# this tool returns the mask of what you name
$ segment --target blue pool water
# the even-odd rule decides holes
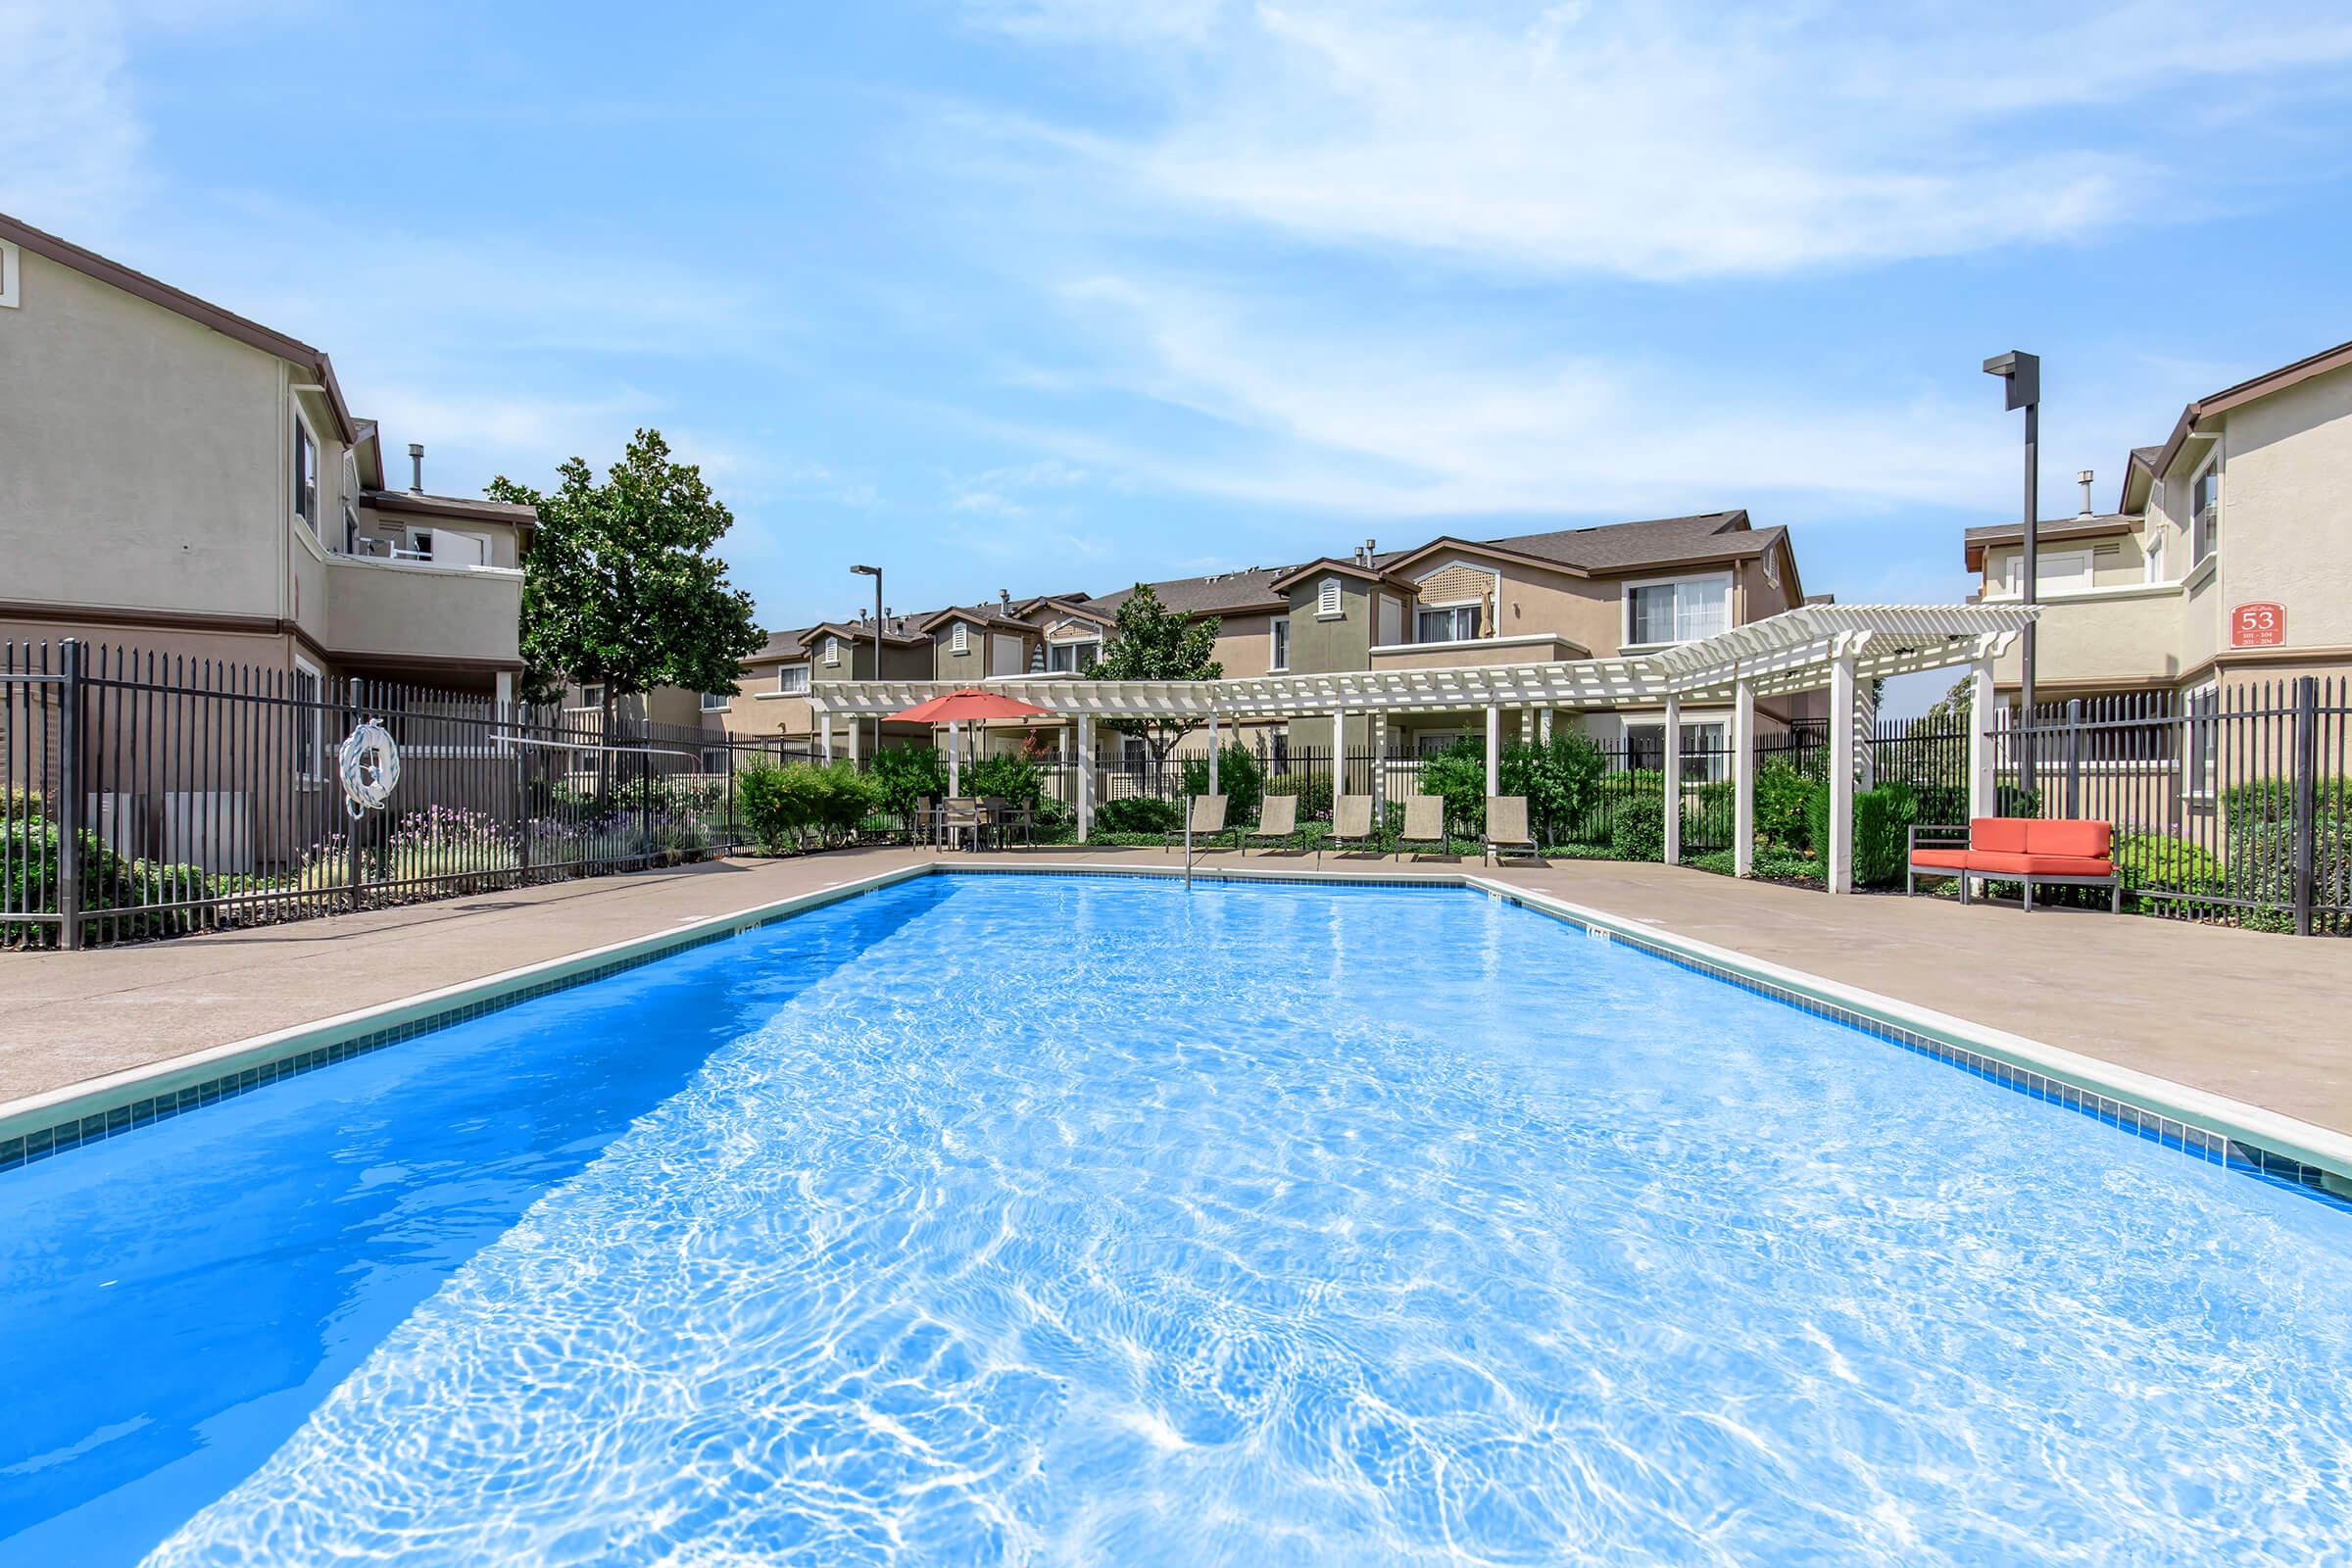
[[[0,1177],[0,1562],[479,1563],[1983,1563],[2343,1560],[2352,1535],[2352,1213],[2188,1157],[1495,901],[1456,892],[934,876],[495,1014]]]

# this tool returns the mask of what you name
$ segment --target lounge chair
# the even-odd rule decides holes
[[[1189,834],[1194,841],[1204,843],[1229,833],[1226,822],[1228,797],[1222,794],[1194,796],[1190,802]],[[1163,853],[1188,835],[1181,829],[1167,833]]]
[[[1541,851],[1529,829],[1526,798],[1515,796],[1490,797],[1486,801],[1485,858],[1498,863],[1505,854],[1540,859]]]
[[[1342,794],[1334,799],[1332,829],[1317,843],[1317,861],[1327,847],[1335,854],[1378,848],[1372,826],[1372,801],[1370,796]]]
[[[1417,856],[1425,852],[1424,847],[1434,847],[1434,852],[1444,856],[1450,848],[1444,819],[1444,800],[1440,796],[1414,795],[1404,799],[1405,814],[1403,828],[1396,841],[1394,851],[1400,857],[1407,846],[1417,846],[1413,852]]]
[[[1260,819],[1256,826],[1240,834],[1241,847],[1246,851],[1250,844],[1270,841],[1285,845],[1296,835],[1298,799],[1296,795],[1266,796],[1261,803]]]

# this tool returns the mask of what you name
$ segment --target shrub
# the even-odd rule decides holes
[[[56,913],[59,907],[60,829],[46,818],[0,819],[0,906],[15,911]],[[123,859],[92,833],[80,833],[81,906],[86,913],[131,909],[155,900],[143,895],[135,863]],[[28,922],[0,922],[0,940],[51,941],[56,928],[36,926]],[[144,933],[152,923],[133,914],[121,927],[124,934]]]
[[[1851,876],[1856,886],[1892,886],[1903,880],[1908,857],[1908,828],[1917,819],[1918,800],[1910,786],[1897,782],[1854,792]],[[1830,842],[1830,789],[1827,783],[1816,785],[1807,809],[1808,833],[1817,857],[1826,863]]]
[[[962,771],[960,782],[965,793],[970,796],[1003,800],[1019,806],[1034,807],[1044,792],[1044,770],[1034,758],[1023,753],[1004,752],[980,758]]]
[[[2160,834],[2137,833],[2122,835],[2116,843],[2116,863],[2127,891],[2146,890],[2181,893],[2211,893],[2221,891],[2225,875],[2222,861],[2201,847],[2183,838]]]
[[[1820,884],[1825,876],[1822,862],[1811,857],[1785,850],[1758,847],[1752,859],[1751,876],[1757,879]],[[1690,858],[1686,863],[1697,869],[1728,876],[1734,874],[1735,853],[1727,849]]]
[[[1757,768],[1754,778],[1754,827],[1760,847],[1767,845],[1789,851],[1801,851],[1814,847],[1809,815],[1811,801],[1819,785],[1787,761],[1774,760]]]
[[[1589,812],[1596,800],[1605,761],[1598,748],[1583,734],[1558,733],[1548,746],[1539,742],[1517,742],[1502,749],[1499,769],[1501,781],[1497,794],[1525,796],[1528,801],[1531,822],[1542,835],[1566,830]]]
[[[1038,841],[1048,843],[1065,843],[1075,838],[1075,809],[1056,797],[1047,796],[1039,801],[1035,808],[1035,833]]]
[[[762,854],[780,854],[797,843],[803,823],[803,801],[792,786],[789,769],[762,756],[755,756],[738,774],[736,785],[737,815],[750,830]]]
[[[903,816],[911,813],[922,798],[941,799],[949,793],[944,760],[935,749],[896,743],[877,750],[872,759],[870,772],[884,808]]]
[[[1237,744],[1227,744],[1218,753],[1218,789],[1227,796],[1227,821],[1233,824],[1256,821],[1265,789],[1264,770],[1252,749]],[[1188,796],[1209,794],[1207,758],[1198,756],[1184,758],[1181,766],[1181,792]]]
[[[1326,771],[1278,774],[1265,779],[1264,793],[1269,796],[1291,795],[1299,798],[1298,814],[1302,823],[1311,819],[1327,818],[1331,815],[1334,792],[1332,775]]]
[[[1621,860],[1657,862],[1663,860],[1665,845],[1665,808],[1661,790],[1620,801],[1613,815],[1609,840],[1612,856]]]
[[[45,797],[38,791],[27,787],[11,785],[0,799],[0,821],[11,822],[38,819],[45,815]]]
[[[1442,798],[1446,830],[1472,836],[1483,834],[1487,786],[1483,740],[1464,735],[1424,760],[1421,770],[1421,792]]]
[[[1147,795],[1133,795],[1103,802],[1095,811],[1093,827],[1097,835],[1125,834],[1163,834],[1181,829],[1184,819],[1183,808],[1179,802],[1168,798]]]

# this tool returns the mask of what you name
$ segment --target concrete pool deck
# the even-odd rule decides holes
[[[2084,911],[1960,906],[1946,899],[1844,898],[1654,865],[1577,860],[1481,871],[1475,860],[1369,861],[1329,857],[1321,869],[1382,876],[1469,873],[2231,1099],[2343,1134],[2352,1134],[2352,942],[2293,938]],[[1034,850],[1005,856],[945,857],[900,849],[865,849],[778,860],[736,859],[79,954],[0,954],[0,1102],[20,1100],[357,1010],[918,864],[1173,867],[1176,858],[1152,850]],[[1203,858],[1206,869],[1314,870],[1313,857],[1218,852]]]

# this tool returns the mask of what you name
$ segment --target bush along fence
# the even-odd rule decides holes
[[[812,767],[776,747],[689,729],[618,722],[608,737],[600,712],[501,705],[488,697],[368,680],[323,681],[306,666],[271,668],[67,642],[0,645],[0,945],[75,947],[217,927],[274,922],[667,863],[759,842],[740,782],[760,768]],[[383,809],[351,815],[337,770],[340,744],[363,719],[382,723],[399,749],[400,777]],[[830,815],[805,828],[815,835],[840,831]]]

